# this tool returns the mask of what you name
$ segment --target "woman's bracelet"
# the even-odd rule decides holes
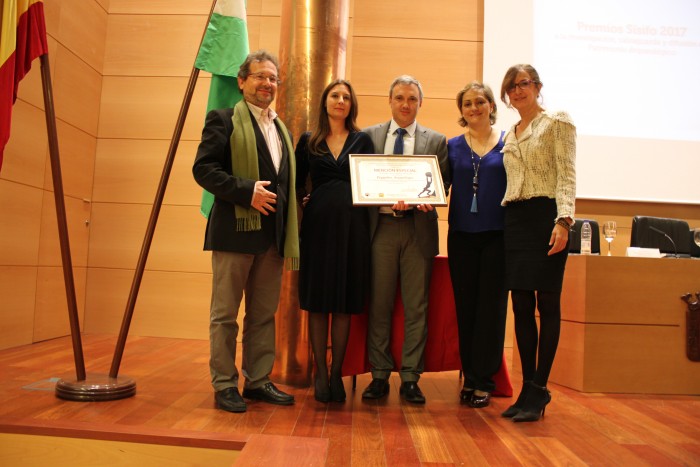
[[[556,220],[556,224],[557,224],[563,227],[568,231],[570,231],[571,227],[571,226],[564,218],[560,218]]]

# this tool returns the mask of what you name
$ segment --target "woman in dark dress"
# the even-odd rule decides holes
[[[357,99],[350,83],[344,80],[335,80],[326,87],[321,97],[317,128],[313,132],[302,135],[296,147],[297,173],[297,190],[301,199],[306,197],[306,178],[310,175],[312,189],[304,208],[300,238],[301,258],[299,280],[300,307],[309,312],[309,332],[316,369],[314,398],[320,402],[345,401],[346,395],[341,376],[341,371],[350,330],[350,315],[363,312],[369,289],[370,254],[367,208],[353,206],[349,170],[349,154],[373,154],[373,145],[369,136],[359,131],[356,122],[358,110]],[[329,378],[326,360],[329,320],[331,324],[331,369]]]
[[[540,105],[540,94],[543,84],[537,71],[530,64],[513,65],[506,73],[502,83],[501,98],[508,106],[516,109],[521,119],[507,132],[503,152],[508,185],[504,196],[505,216],[506,283],[511,292],[516,336],[523,374],[523,387],[517,401],[502,414],[518,422],[539,421],[552,397],[546,387],[558,345],[560,330],[560,300],[564,271],[568,253],[568,237],[574,214],[576,187],[575,165],[576,131],[569,115],[564,112],[549,112]],[[535,316],[535,308],[539,313],[539,330]]]

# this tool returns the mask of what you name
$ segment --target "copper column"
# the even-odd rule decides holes
[[[276,110],[291,132],[296,142],[303,132],[310,130],[315,123],[311,119],[316,117],[320,96],[324,88],[331,80],[345,77],[345,72],[349,10],[349,0],[283,0],[281,19],[280,47],[279,52],[281,85],[277,95]],[[272,377],[274,381],[295,386],[308,386],[311,381],[312,364],[308,331],[308,316],[298,308],[298,272],[284,271],[281,293],[276,319],[276,357]]]

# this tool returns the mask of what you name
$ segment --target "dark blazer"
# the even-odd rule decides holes
[[[451,184],[451,180],[447,148],[446,136],[417,124],[415,138],[414,155],[437,155],[441,173],[446,192],[448,192]],[[414,208],[414,225],[417,238],[422,254],[427,258],[436,256],[439,251],[438,215],[436,210],[424,213]],[[390,121],[364,129],[363,132],[368,133],[374,143],[375,153],[383,154],[389,127]],[[379,212],[377,207],[373,207],[369,209],[370,229],[370,235],[372,239],[378,223]]]
[[[266,189],[277,194],[276,213],[271,213],[267,216],[261,214],[262,229],[258,231],[236,232],[236,219],[234,203],[250,208],[255,184],[255,180],[232,176],[232,165],[230,139],[233,129],[233,108],[210,111],[207,116],[200,143],[192,170],[197,183],[216,197],[207,223],[204,250],[227,251],[250,254],[259,254],[265,252],[273,243],[277,245],[279,253],[283,255],[285,225],[289,184],[295,182],[289,180],[289,156],[285,143],[282,144],[282,156],[279,173],[275,171],[274,165],[267,145],[255,118],[250,114],[256,137],[260,180],[271,181]]]

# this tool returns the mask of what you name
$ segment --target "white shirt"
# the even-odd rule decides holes
[[[274,121],[277,116],[276,112],[270,108],[264,109],[258,107],[246,101],[247,106],[251,111],[257,122],[265,139],[272,158],[274,166],[278,173],[282,156],[282,143]]]
[[[403,155],[414,155],[416,130],[417,124],[415,120],[415,121],[404,129],[408,132],[403,137]],[[395,142],[397,137],[396,130],[401,127],[392,119],[389,127],[384,149],[384,154],[393,154]],[[379,213],[389,214],[393,214],[391,207],[383,206],[379,208]]]

